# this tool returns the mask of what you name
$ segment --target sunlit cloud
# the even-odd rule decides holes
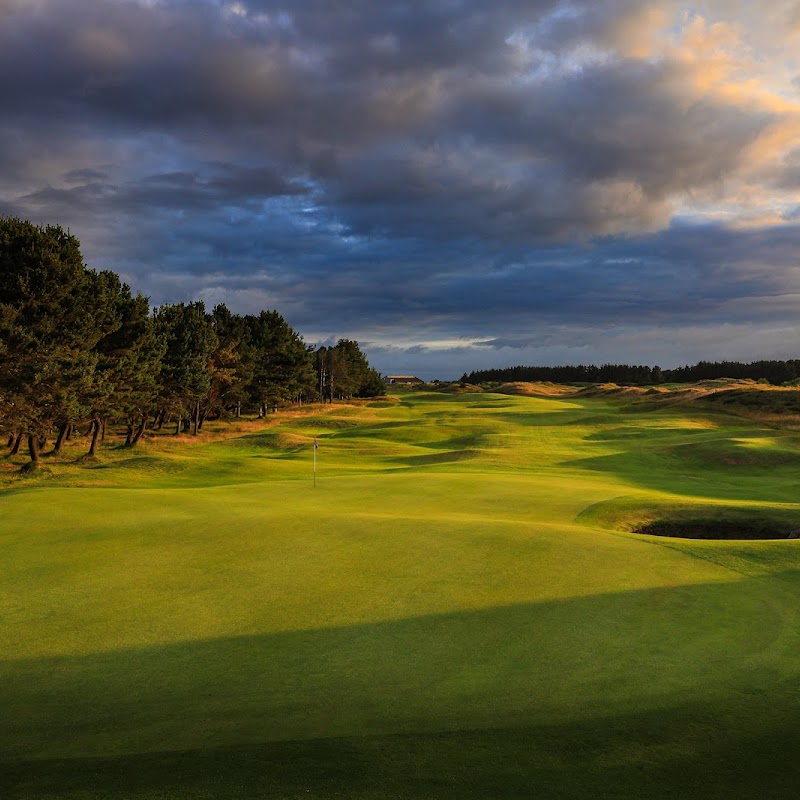
[[[313,342],[343,335],[371,342],[382,368],[439,372],[526,361],[660,360],[664,366],[693,358],[787,355],[797,311],[800,196],[800,13],[795,2],[596,0],[463,0],[459,3],[321,2],[130,0],[0,0],[0,212],[71,227],[92,266],[115,268],[155,304],[193,298],[247,312],[275,306]]]

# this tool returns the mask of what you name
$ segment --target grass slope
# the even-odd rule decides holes
[[[40,476],[4,479],[0,537],[0,795],[9,798],[369,798],[794,797],[800,736],[800,541],[701,541],[642,536],[628,532],[661,511],[708,516],[771,515],[800,524],[800,441],[797,434],[695,407],[640,411],[599,397],[408,393],[400,401],[317,409],[275,418],[267,428],[245,423],[234,436],[179,444],[165,437],[134,452],[108,448],[99,462],[56,465]],[[319,437],[318,486],[311,487],[311,437]]]

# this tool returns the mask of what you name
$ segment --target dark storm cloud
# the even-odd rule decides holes
[[[250,311],[260,302],[287,311],[290,321],[316,338],[351,334],[385,340],[413,328],[421,341],[462,337],[489,351],[521,350],[552,335],[535,326],[573,325],[584,341],[585,326],[703,324],[775,318],[788,313],[774,298],[794,291],[797,230],[738,231],[671,222],[681,199],[714,192],[741,169],[755,143],[781,118],[778,110],[732,102],[725,93],[695,89],[704,74],[703,62],[665,52],[655,58],[629,55],[647,36],[650,5],[632,0],[507,0],[490,4],[480,0],[240,2],[138,2],[127,0],[0,1],[0,211],[67,225],[81,238],[89,264],[115,268],[156,303],[199,296]],[[764,178],[779,187],[798,186],[797,157]]]
[[[108,180],[108,175],[100,170],[92,169],[77,169],[71,170],[64,174],[63,179],[65,183],[72,184],[83,184],[93,182],[100,182]]]
[[[91,121],[105,135],[132,127],[169,132],[193,152],[235,145],[237,154],[287,163],[320,182],[327,201],[335,205],[344,222],[363,232],[395,227],[448,236],[480,228],[482,235],[536,237],[624,228],[665,222],[664,197],[722,177],[767,121],[763,115],[746,115],[707,102],[682,113],[679,98],[664,90],[668,69],[663,65],[631,65],[617,60],[528,80],[546,56],[515,66],[509,39],[523,34],[539,44],[553,3],[500,3],[490,9],[483,2],[373,3],[354,1],[343,4],[300,2],[283,11],[263,2],[263,15],[238,16],[210,4],[140,6],[124,3],[70,3],[70,28],[57,14],[13,16],[0,35],[0,87],[8,113],[40,119],[48,113],[57,130],[60,116]]]
[[[270,168],[261,167],[252,169],[224,164],[206,166],[203,172],[181,171],[151,175],[119,185],[109,182],[104,174],[93,170],[78,170],[67,173],[63,180],[74,185],[64,188],[43,188],[23,197],[22,201],[35,206],[51,208],[79,208],[94,214],[107,212],[133,214],[155,209],[180,209],[188,213],[194,213],[232,207],[246,208],[273,197],[304,194],[307,190],[302,185],[290,183]]]

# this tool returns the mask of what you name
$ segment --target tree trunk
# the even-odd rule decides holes
[[[175,434],[176,436],[180,434],[181,430],[181,425],[182,421],[180,416],[178,416],[176,420],[176,427]]]
[[[66,439],[69,428],[70,427],[68,423],[64,423],[59,426],[58,431],[58,435],[52,451],[54,453],[60,452],[63,443]]]
[[[199,427],[200,407],[199,399],[195,404],[193,411],[192,430],[192,435],[197,435]]]
[[[36,434],[28,434],[28,446],[30,457],[31,467],[38,467],[40,462],[40,452],[39,439]]]
[[[132,446],[134,433],[134,429],[133,425],[129,420],[126,424],[126,438],[124,446],[128,447]]]
[[[17,455],[19,451],[23,437],[23,433],[18,433],[14,442],[11,450],[9,455]]]
[[[206,407],[202,411],[199,418],[198,425],[198,430],[202,430],[203,425],[207,417],[209,409],[210,408]]]
[[[183,424],[182,429],[184,433],[189,432],[189,431],[191,427],[191,417],[187,417],[182,420]]]
[[[92,435],[90,447],[88,453],[91,458],[96,455],[97,445],[101,429],[100,419],[95,418],[92,422],[91,436]]]
[[[235,414],[236,418],[240,418],[241,416],[241,402],[238,402],[236,406],[236,410]]]
[[[101,440],[105,442],[106,434],[106,421],[104,417],[101,421]]]
[[[11,449],[13,447],[16,437],[14,433],[10,433],[8,436],[7,444],[7,448]]]
[[[140,423],[132,439],[131,446],[135,446],[139,442],[143,435],[146,428],[147,422],[147,415],[146,413],[142,415]]]
[[[67,427],[66,435],[65,437],[66,441],[70,441],[74,430],[74,426],[72,424],[68,424]]]
[[[157,412],[155,421],[154,422],[154,429],[161,430],[166,418],[166,409],[162,408]]]

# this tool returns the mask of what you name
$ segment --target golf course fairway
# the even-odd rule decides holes
[[[180,442],[158,435],[131,451],[108,443],[99,460],[76,463],[78,453],[32,477],[9,479],[0,495],[0,798],[470,798],[796,798],[800,784],[800,540],[715,540],[643,535],[634,531],[657,518],[774,520],[788,530],[800,527],[800,434],[715,412],[679,407],[645,411],[603,398],[409,392],[384,400],[282,413]],[[318,439],[316,487],[312,475],[313,437]]]

